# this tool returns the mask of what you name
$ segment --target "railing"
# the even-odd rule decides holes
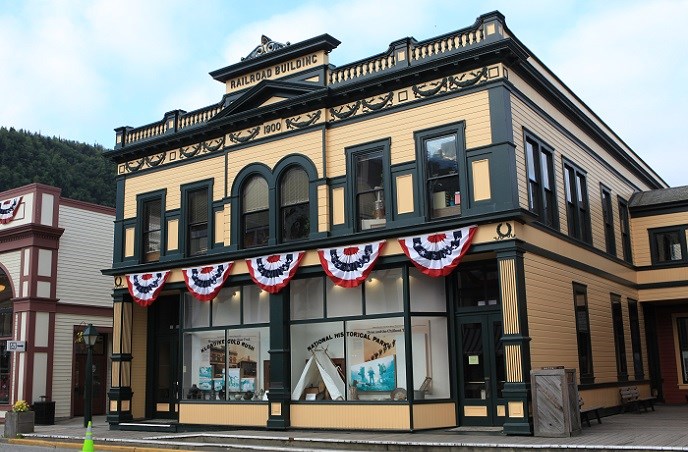
[[[206,122],[216,115],[221,109],[221,105],[214,105],[209,107],[208,107],[184,114],[183,116],[180,116],[178,123],[178,129],[182,129],[199,124]]]
[[[384,54],[366,60],[353,63],[334,70],[330,73],[329,82],[331,84],[335,84],[348,81],[357,78],[387,70],[396,64],[394,56],[390,54]]]
[[[432,56],[437,55],[464,48],[470,47],[484,40],[484,36],[482,26],[477,29],[470,30],[447,35],[428,41],[418,43],[410,49],[411,61],[419,61]]]

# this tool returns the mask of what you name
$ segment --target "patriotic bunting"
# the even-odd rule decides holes
[[[222,288],[226,280],[233,265],[232,261],[215,265],[185,269],[181,270],[189,292],[200,301],[209,301],[216,297],[218,293]]]
[[[361,284],[366,278],[371,271],[385,243],[385,240],[375,243],[363,244],[337,248],[321,249],[318,252],[321,263],[326,273],[335,284],[342,287],[353,288]]]
[[[22,198],[21,196],[5,200],[0,202],[0,224],[6,224],[12,221],[17,214],[18,208],[21,202]]]
[[[246,260],[250,276],[255,283],[264,290],[270,293],[277,293],[287,285],[296,272],[301,261],[305,255],[305,251],[301,251],[251,258]]]
[[[398,239],[406,255],[422,273],[432,277],[446,276],[452,272],[470,246],[473,237],[478,226],[470,226],[461,229]]]
[[[133,274],[126,276],[129,292],[136,302],[143,307],[147,307],[155,301],[171,271],[163,271],[161,272]]]

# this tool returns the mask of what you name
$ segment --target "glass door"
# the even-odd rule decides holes
[[[488,313],[461,315],[457,316],[458,340],[459,391],[459,412],[460,426],[499,426],[503,424],[506,410],[503,392],[505,377],[504,346],[501,339],[503,335],[501,314],[498,310]]]

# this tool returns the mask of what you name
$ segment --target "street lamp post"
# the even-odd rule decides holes
[[[87,355],[85,379],[85,388],[84,427],[87,427],[89,422],[92,420],[92,396],[93,374],[93,365],[92,350],[98,338],[98,333],[96,329],[92,324],[88,324],[86,328],[84,329],[82,337],[87,347]]]

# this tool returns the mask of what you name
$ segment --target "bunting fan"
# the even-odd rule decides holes
[[[136,302],[141,306],[146,307],[152,304],[156,299],[169,275],[170,271],[161,271],[163,272],[132,274],[126,276],[129,292]]]
[[[287,285],[296,272],[301,261],[305,255],[305,251],[299,251],[251,258],[246,260],[250,276],[255,283],[264,290],[270,293],[277,293]]]
[[[232,261],[215,265],[185,269],[181,270],[189,292],[200,301],[209,301],[215,298],[223,286],[233,265]]]
[[[421,272],[429,276],[436,277],[445,276],[451,273],[458,264],[470,245],[478,226],[470,226],[456,230],[403,238],[399,239],[402,248],[407,256]]]
[[[0,224],[6,224],[12,221],[16,215],[22,198],[21,196],[5,200],[0,202]]]
[[[361,284],[372,270],[375,263],[378,258],[385,243],[384,241],[379,241],[381,242],[356,245],[345,247],[324,249],[318,250],[320,260],[325,272],[336,285],[343,287],[352,288]]]

